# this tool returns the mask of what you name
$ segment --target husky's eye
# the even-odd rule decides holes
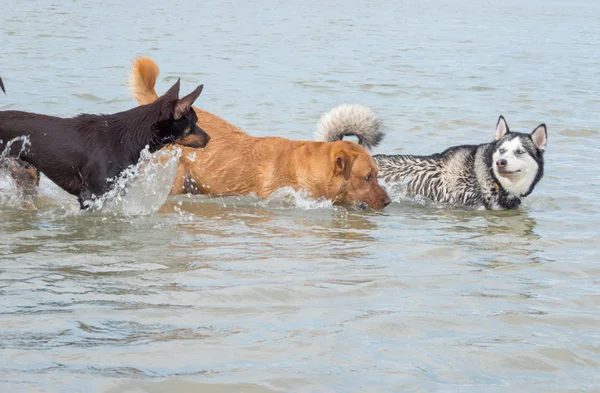
[[[501,154],[504,154],[506,151],[506,149],[502,148],[501,148],[497,151]]]
[[[365,178],[366,183],[367,182],[371,181],[372,177],[372,174],[368,174]]]
[[[518,150],[515,152],[517,155],[521,155],[525,154],[525,151],[518,149],[520,150]]]

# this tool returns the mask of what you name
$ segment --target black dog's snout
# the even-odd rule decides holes
[[[502,167],[506,166],[507,162],[505,159],[499,159],[496,164],[498,165],[496,166]]]

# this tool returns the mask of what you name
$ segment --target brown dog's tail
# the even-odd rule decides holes
[[[155,90],[155,85],[159,72],[159,68],[155,62],[149,58],[145,57],[138,57],[134,63],[130,81],[130,86],[133,96],[139,105],[143,105],[152,103],[159,98]]]

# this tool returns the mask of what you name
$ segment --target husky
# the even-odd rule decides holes
[[[380,172],[379,176],[387,185],[401,183],[409,197],[422,196],[446,205],[483,210],[506,210],[519,208],[522,199],[530,194],[544,175],[544,161],[543,157],[547,142],[547,130],[545,124],[540,124],[529,134],[517,132],[511,132],[504,117],[500,115],[496,128],[496,133],[494,142],[477,145],[466,145],[451,147],[443,152],[427,156],[401,155],[373,155]]]

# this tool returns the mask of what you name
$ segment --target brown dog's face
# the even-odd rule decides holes
[[[363,209],[371,208],[380,210],[392,202],[387,193],[377,181],[378,175],[378,170],[374,161],[370,155],[361,147],[350,142],[335,142],[337,146],[333,147],[331,156],[334,170],[333,177],[330,190],[337,194],[332,198],[336,203],[345,204],[351,204]]]

